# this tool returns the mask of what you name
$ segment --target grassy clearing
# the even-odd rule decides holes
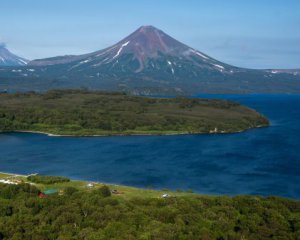
[[[73,180],[67,182],[48,184],[35,183],[28,180],[27,176],[21,175],[17,175],[4,173],[0,173],[0,179],[8,179],[12,181],[21,181],[21,182],[34,184],[36,187],[42,191],[49,189],[57,189],[58,191],[63,190],[68,187],[73,187],[82,192],[88,191],[92,191],[101,187],[105,185],[109,187],[112,190],[117,190],[118,194],[113,194],[114,197],[124,199],[129,199],[138,197],[145,198],[161,198],[162,194],[167,194],[173,197],[178,196],[194,196],[199,194],[172,191],[167,189],[161,190],[157,190],[137,188],[119,185],[110,184],[106,184],[94,182],[94,187],[88,187],[89,182],[85,181]]]
[[[12,175],[9,174],[0,172],[0,180],[2,178],[6,178]]]

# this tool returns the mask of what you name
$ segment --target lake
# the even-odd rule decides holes
[[[270,119],[272,127],[250,130],[242,133],[169,136],[127,136],[105,137],[50,137],[41,134],[19,133],[0,134],[0,171],[24,174],[37,173],[48,175],[62,175],[76,179],[80,179],[140,187],[151,187],[157,189],[190,189],[199,193],[217,195],[221,194],[232,195],[248,194],[257,195],[273,195],[300,199],[300,95],[199,95],[203,97],[232,99],[257,110]]]

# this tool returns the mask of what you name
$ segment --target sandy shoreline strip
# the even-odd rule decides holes
[[[243,130],[230,132],[226,131],[213,131],[213,130],[209,132],[198,132],[192,133],[188,132],[168,133],[121,133],[103,134],[81,135],[61,134],[55,134],[46,132],[38,131],[22,130],[16,131],[12,131],[10,132],[21,133],[26,133],[43,134],[52,137],[101,137],[122,136],[163,136],[184,135],[190,135],[211,134],[232,134],[244,132],[252,129],[268,127],[270,125],[259,125],[259,126],[248,128]],[[1,132],[4,133],[6,132]]]

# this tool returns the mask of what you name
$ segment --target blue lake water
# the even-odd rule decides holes
[[[133,136],[111,137],[50,137],[40,134],[14,133],[0,134],[0,171],[24,174],[37,172],[41,174],[54,175],[63,175],[77,179],[81,179],[141,187],[165,188],[174,189],[191,189],[197,192],[207,194],[223,194],[234,195],[243,194],[266,195],[274,195],[300,199],[300,95],[202,95],[206,97],[231,99],[256,109],[268,117],[271,121],[272,127],[250,130],[242,133],[230,134],[167,136]]]

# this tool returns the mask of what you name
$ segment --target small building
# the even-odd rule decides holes
[[[125,193],[115,189],[110,191],[112,192],[110,193],[115,194],[121,194]]]
[[[39,198],[44,198],[45,196],[45,194],[41,192],[39,194]]]
[[[38,195],[40,199],[41,197],[41,199],[47,196],[48,195],[54,194],[60,192],[56,189],[48,189],[44,191],[39,193]]]
[[[45,195],[49,195],[53,194],[58,193],[58,190],[56,189],[48,189],[44,191],[43,194]]]
[[[164,194],[160,197],[165,198],[171,197],[168,195],[170,194]]]
[[[95,186],[95,184],[93,183],[89,183],[88,182],[87,187],[91,188]]]

